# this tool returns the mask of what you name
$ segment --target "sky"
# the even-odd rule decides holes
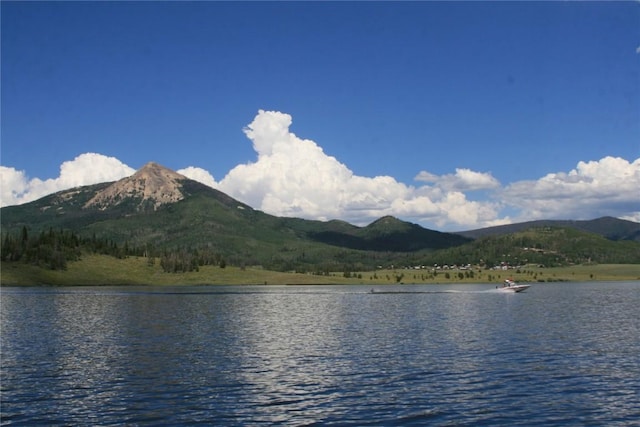
[[[592,219],[607,215],[640,222],[640,2],[15,2],[0,2],[1,38],[0,206],[22,204],[63,189],[124,178],[151,160],[218,189],[251,206],[271,214],[323,220],[339,219],[363,226],[387,214],[440,231],[458,231],[538,219]]]

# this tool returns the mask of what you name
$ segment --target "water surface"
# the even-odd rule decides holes
[[[173,425],[201,423],[205,425],[576,425],[632,425],[640,421],[640,282],[536,284],[523,294],[498,293],[488,285],[373,286],[381,294],[363,286],[281,286],[10,288],[1,288],[1,425]]]

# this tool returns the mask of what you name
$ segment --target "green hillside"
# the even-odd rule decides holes
[[[498,265],[502,263],[513,265],[533,263],[548,266],[555,266],[590,263],[624,263],[633,264],[640,263],[640,242],[627,240],[619,241],[613,241],[605,238],[598,234],[590,233],[567,227],[535,227],[519,232],[483,237],[465,245],[436,252],[427,257],[429,263],[448,264],[481,264],[489,266]]]
[[[425,229],[417,225],[402,221],[390,216],[386,216],[375,221],[366,227],[360,228],[352,226],[348,227],[344,226],[337,230],[324,228],[318,231],[307,233],[311,239],[336,246],[364,250],[402,252],[412,252],[427,249],[440,249],[469,243],[472,239],[452,234]]]
[[[8,235],[17,240],[24,230],[33,238],[51,230],[68,230],[79,238],[106,243],[97,246],[116,246],[120,249],[109,252],[127,255],[145,255],[159,258],[168,253],[179,253],[184,258],[206,255],[236,266],[259,265],[272,270],[322,271],[371,269],[380,264],[392,264],[402,253],[420,250],[433,250],[462,244],[471,240],[457,235],[433,231],[389,217],[384,218],[366,227],[357,227],[341,221],[314,221],[295,218],[276,217],[254,209],[218,191],[186,178],[182,184],[184,199],[174,203],[164,205],[155,210],[134,208],[141,202],[135,198],[108,209],[84,208],[85,204],[95,193],[104,189],[108,184],[83,187],[54,194],[28,204],[2,208],[3,241]]]
[[[120,181],[76,188],[53,194],[27,204],[2,208],[0,217],[2,224],[2,260],[38,266],[45,269],[64,270],[73,262],[91,255],[108,255],[120,259],[139,257],[167,272],[196,272],[207,266],[254,267],[275,271],[292,271],[325,275],[335,272],[373,271],[379,268],[443,265],[471,265],[489,267],[502,264],[515,265],[530,263],[553,266],[593,263],[640,264],[640,242],[633,239],[635,223],[609,218],[591,221],[585,231],[585,224],[552,222],[548,225],[525,228],[514,224],[514,232],[504,234],[505,228],[491,229],[475,240],[458,234],[438,232],[387,215],[362,228],[342,221],[318,221],[273,216],[252,208],[221,192],[181,176],[156,164],[149,164],[131,177]],[[154,191],[171,191],[174,202],[158,204],[156,199],[145,198],[144,178],[148,180]],[[97,196],[101,196],[99,204],[91,203]]]
[[[566,227],[600,235],[610,240],[627,240],[640,241],[640,223],[620,219],[611,217],[603,217],[591,220],[542,220],[511,224],[466,231],[455,234],[475,239],[483,237],[510,234],[527,230],[532,228],[553,227]]]

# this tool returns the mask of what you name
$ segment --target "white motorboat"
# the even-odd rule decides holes
[[[524,291],[530,287],[530,285],[518,284],[512,280],[510,279],[506,279],[503,283],[502,287],[498,287],[497,289],[504,292],[511,292],[515,293]]]

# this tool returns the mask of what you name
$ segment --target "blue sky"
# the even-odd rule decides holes
[[[363,225],[386,213],[435,229],[458,230],[538,218],[589,219],[608,214],[640,222],[640,4],[633,2],[329,2],[1,2],[2,122],[1,133],[2,205],[22,203],[63,187],[117,179],[152,161],[191,175],[269,213],[324,219],[340,218]]]

